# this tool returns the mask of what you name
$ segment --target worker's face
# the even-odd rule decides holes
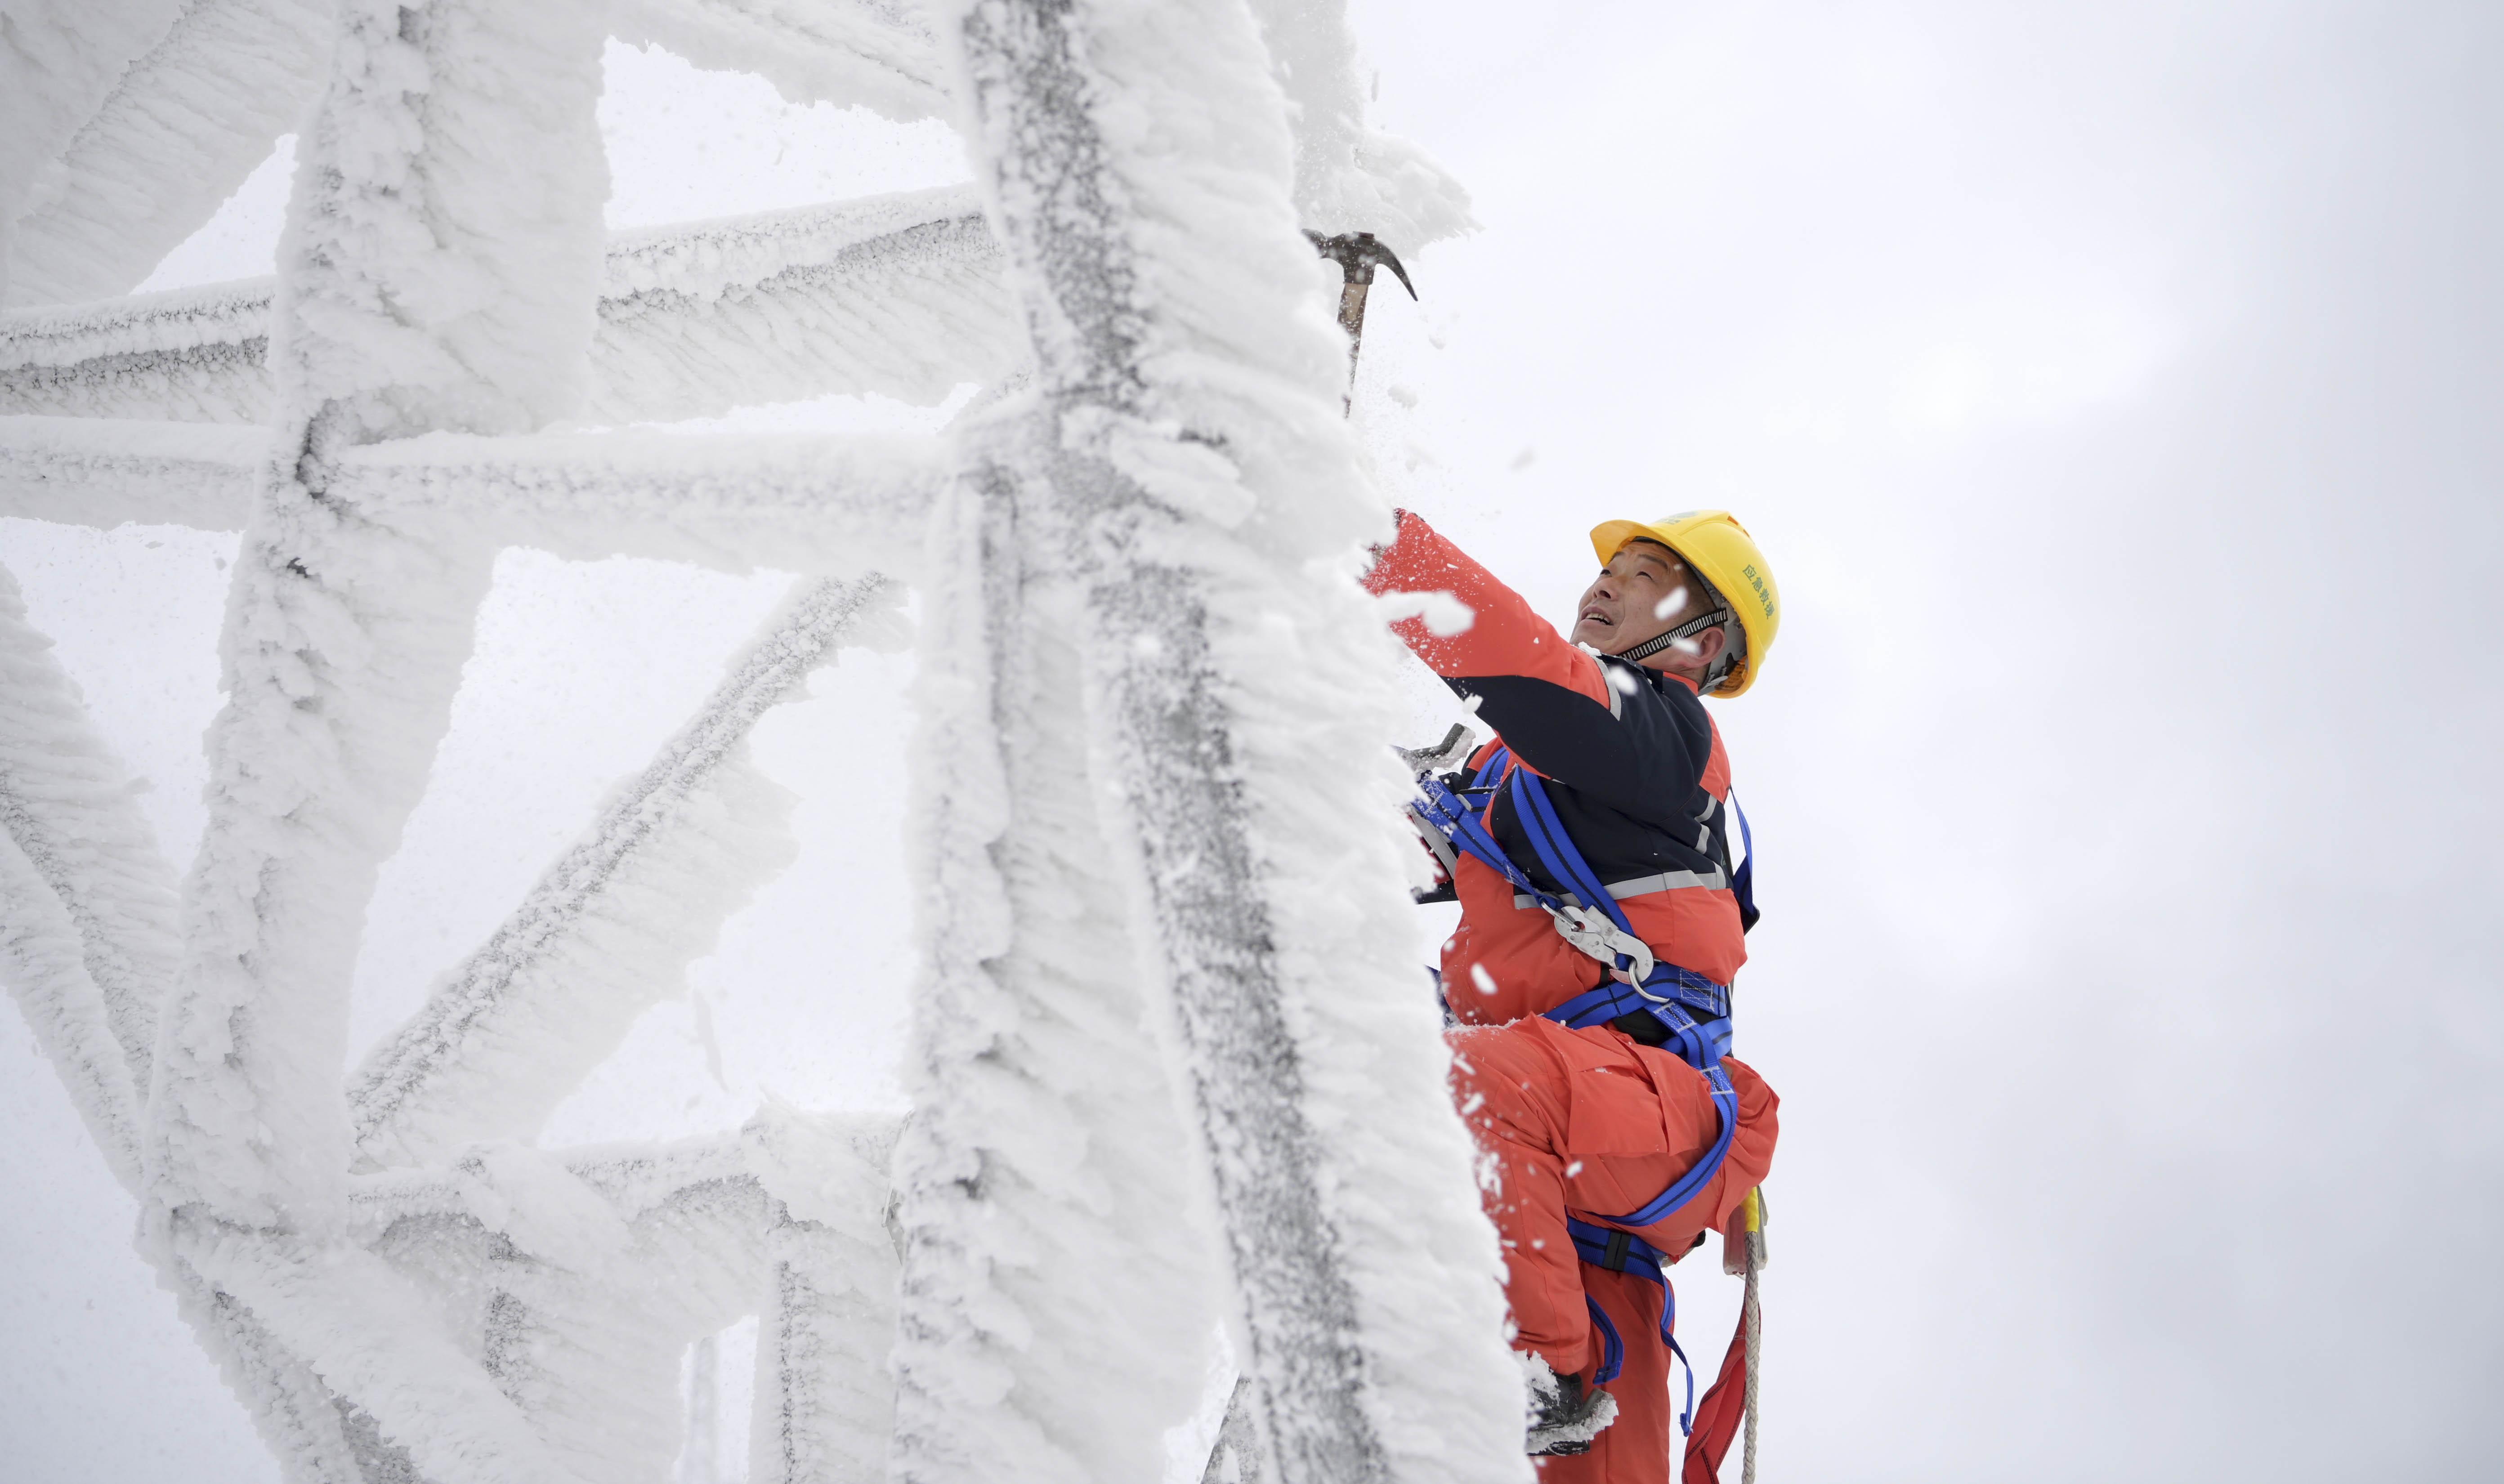
[[[1618,653],[1662,634],[1694,614],[1702,600],[1701,584],[1690,584],[1685,565],[1667,548],[1652,541],[1638,540],[1627,543],[1609,563],[1582,597],[1571,638],[1605,653]]]

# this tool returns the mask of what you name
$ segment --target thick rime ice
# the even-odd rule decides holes
[[[903,436],[836,438],[817,434],[738,435],[643,432],[487,438],[442,433],[368,446],[341,456],[330,488],[379,515],[499,544],[531,545],[584,559],[622,554],[698,562],[731,570],[768,568],[852,576],[913,563],[944,470],[936,441]]]
[[[325,0],[186,0],[163,38],[121,74],[110,95],[81,120],[74,136],[36,177],[17,227],[5,302],[16,305],[78,301],[127,290],[207,217],[269,155],[276,136],[295,126],[316,98],[328,51],[332,7]]]
[[[155,421],[56,417],[0,417],[0,504],[12,514],[43,520],[106,528],[124,522],[184,525],[205,530],[240,531],[269,456],[270,435],[265,428],[189,426]]]
[[[0,313],[0,412],[159,419],[181,422],[265,422],[268,414],[267,335],[271,282],[251,280],[124,297],[108,303],[22,309]]]
[[[992,240],[969,190],[953,188],[622,235],[612,245],[593,353],[592,416],[609,419],[689,417],[722,411],[724,388],[737,387],[749,401],[793,399],[823,393],[876,391],[926,405],[940,401],[961,382],[991,383],[1020,363],[1023,352]]]
[[[963,484],[986,535],[1014,530],[1020,601],[1063,586],[1073,595],[1087,766],[1156,1020],[1165,1029],[1235,1288],[1269,1455],[1285,1479],[1520,1478],[1511,1372],[1502,1359],[1495,1251],[1471,1192],[1467,1140],[1443,1100],[1443,1056],[1431,1010],[1398,952],[1405,897],[1388,827],[1400,783],[1378,742],[1393,659],[1347,577],[1386,512],[1362,487],[1336,403],[1343,362],[1292,206],[1293,147],[1251,15],[1225,0],[1153,8],[988,2],[965,9],[960,33],[976,143],[1039,361],[1034,397],[1000,415],[1002,445],[982,450]],[[917,1127],[905,1201],[908,1238],[897,1464],[905,1479],[971,1479],[1032,1467],[1015,1426],[970,1431],[949,1339],[991,1330],[1004,1351],[1023,1343],[1017,1312],[956,1258],[951,1184],[972,1199],[1024,1174],[1032,1151],[978,1128],[956,1141]],[[997,835],[987,860],[940,861],[936,890],[992,893],[1029,795],[959,744],[995,802],[929,833],[934,848]],[[1010,980],[1031,917],[1013,910],[943,926],[931,948],[939,980],[962,982],[969,956]],[[1059,1419],[1003,1355],[991,1413],[1038,1428]],[[1115,1345],[1101,1352],[1104,1387],[1150,1383],[1137,1358]],[[1062,1145],[1094,1135],[1082,1105],[1062,1104]],[[1109,1210],[1098,1240],[1137,1240]],[[951,1064],[941,1029],[927,1062]]]
[[[1175,1100],[1148,1023],[1153,1017],[1118,883],[1109,880],[1076,690],[1077,596],[1069,584],[1022,581],[1015,511],[1002,509],[995,478],[978,470],[961,482],[933,535],[922,690],[921,808],[911,833],[924,885],[925,969],[917,1011],[914,1120],[897,1172],[907,1239],[895,1464],[900,1478],[1083,1480],[1156,1477],[1163,1427],[1189,1414],[1200,1386],[1196,1357],[1216,1321],[1207,1219],[1189,1195],[1186,1144],[1175,1137]]]
[[[314,424],[314,444],[350,444],[439,429],[475,432],[525,431],[580,412],[603,251],[600,216],[608,170],[593,116],[600,90],[601,7],[579,0],[521,6],[449,0],[421,5],[343,0],[330,95],[299,142],[299,181],[281,252],[279,312],[271,349],[283,427],[292,413]]]
[[[922,403],[938,402],[962,382],[992,382],[1018,363],[1022,350],[991,240],[969,190],[955,188],[615,234],[607,251],[583,415],[609,423],[720,413],[738,401],[875,391]],[[274,280],[250,280],[90,303],[0,313],[0,413],[265,423],[271,410],[267,330]]]
[[[221,651],[228,701],[209,734],[208,827],[180,903],[121,772],[5,577],[0,594],[0,972],[142,1212],[141,1245],[296,1482],[648,1481],[681,1446],[680,1356],[748,1315],[759,1329],[749,1478],[760,1482],[1153,1479],[1223,1355],[1243,1363],[1213,1469],[1290,1483],[1524,1478],[1496,1261],[1409,942],[1388,731],[1395,652],[1350,575],[1387,523],[1339,414],[1345,355],[1301,226],[1373,229],[1407,253],[1469,224],[1457,186],[1366,123],[1341,8],[1260,0],[988,0],[925,9],[888,0],[125,0],[34,3],[0,57],[0,511],[95,526],[139,519],[243,532]],[[846,648],[898,642],[908,583],[922,610],[912,858],[922,899],[908,1122],[768,1107],[740,1129],[665,1147],[538,1148],[543,1119],[790,853],[786,796],[748,762],[748,733]],[[697,709],[404,1024],[346,1078],[347,986],[375,877],[426,785],[499,547],[797,572],[789,598]],[[786,95],[969,125],[977,185],[607,235],[595,107],[610,31],[767,76]],[[129,289],[316,101],[274,279],[79,304]],[[615,426],[850,392],[936,405],[968,382],[989,389],[951,438],[690,434]]]
[[[37,176],[48,163],[59,157],[74,132],[106,101],[125,68],[162,36],[181,7],[181,0],[30,0],[0,15],[0,292],[10,288],[8,261],[17,256],[15,240]]]
[[[179,954],[175,883],[135,803],[133,782],[87,723],[82,698],[50,653],[51,642],[29,628],[15,580],[0,570],[0,901],[12,904],[0,931],[12,989],[118,1174],[134,1185],[139,1171],[137,1133],[141,1092],[149,1084],[156,1015]]]
[[[1411,145],[1365,126],[1365,105],[1342,0],[1253,0],[1252,8],[1268,43],[1273,75],[1289,100],[1296,122],[1294,202],[1302,226],[1328,234],[1356,230],[1371,231],[1400,253],[1475,227],[1462,188]]]
[[[762,75],[789,101],[859,104],[899,121],[945,115],[950,105],[936,46],[922,6],[906,0],[619,0],[611,24],[620,40],[657,44],[682,55],[707,58],[710,65]]]
[[[753,883],[787,864],[787,797],[746,759],[746,737],[766,711],[800,690],[840,642],[896,638],[892,585],[875,577],[854,583],[811,581],[653,762],[610,801],[584,839],[559,860],[492,938],[436,986],[417,1018],[368,1059],[349,1087],[358,1140],[366,1156],[387,1164],[431,1163],[478,1139],[531,1139],[556,1102],[613,1048],[637,1014],[682,984],[686,964],[708,949],[717,928]]]

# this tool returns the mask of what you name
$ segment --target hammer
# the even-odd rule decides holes
[[[1398,257],[1370,232],[1349,232],[1328,237],[1307,228],[1305,235],[1313,242],[1321,256],[1335,260],[1342,267],[1343,283],[1338,320],[1350,338],[1349,392],[1343,396],[1343,414],[1352,408],[1352,392],[1367,299],[1377,264],[1389,266],[1414,301],[1418,297]]]

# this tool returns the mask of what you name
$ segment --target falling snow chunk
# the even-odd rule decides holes
[[[1392,622],[1413,618],[1421,621],[1429,633],[1440,638],[1449,638],[1465,632],[1475,623],[1475,610],[1448,591],[1428,592],[1393,592],[1377,595],[1375,603],[1383,617]]]

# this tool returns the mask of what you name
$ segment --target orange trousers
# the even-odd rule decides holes
[[[1502,1242],[1516,1348],[1536,1352],[1558,1373],[1592,1377],[1603,1357],[1584,1298],[1598,1302],[1626,1345],[1623,1370],[1606,1386],[1618,1402],[1618,1417],[1584,1455],[1543,1460],[1543,1480],[1567,1484],[1666,1484],[1673,1470],[1669,1353],[1657,1337],[1663,1292],[1647,1280],[1582,1265],[1566,1227],[1568,1209],[1581,1216],[1636,1211],[1676,1181],[1707,1152],[1718,1135],[1719,1118],[1705,1078],[1670,1052],[1644,1046],[1607,1026],[1569,1030],[1537,1016],[1500,1025],[1451,1030],[1456,1104],[1495,1170],[1481,1196]],[[1703,1232],[1720,1228],[1769,1169],[1778,1128],[1778,1098],[1745,1063],[1723,1059],[1739,1099],[1738,1125],[1722,1166],[1693,1200],[1637,1233],[1673,1260],[1689,1251]]]

